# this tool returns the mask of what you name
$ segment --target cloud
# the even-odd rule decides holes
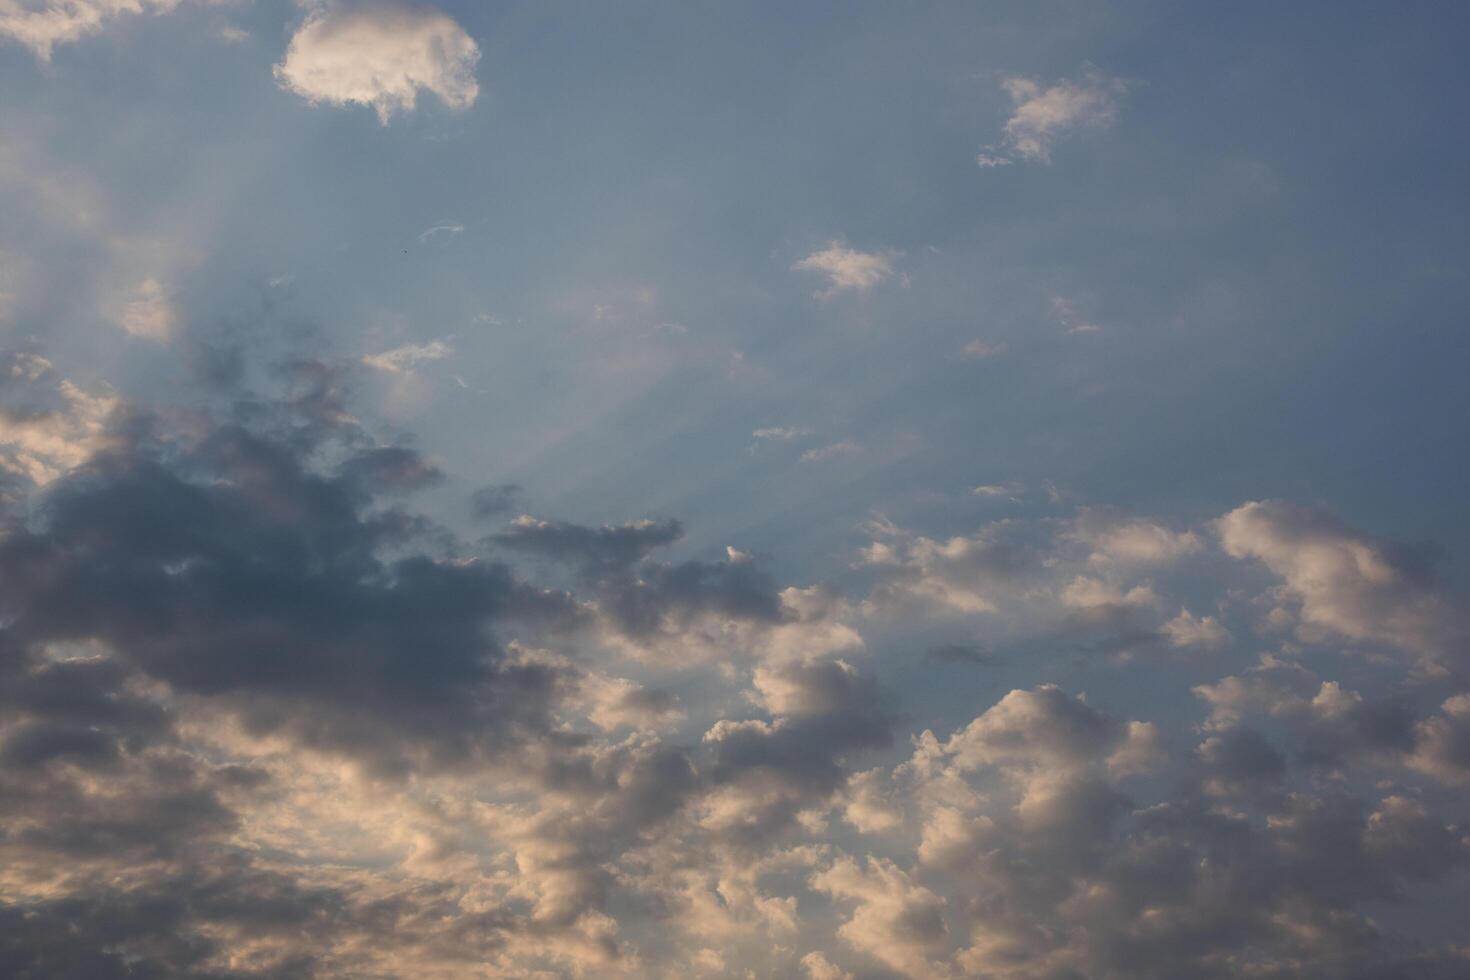
[[[792,270],[815,272],[827,277],[828,287],[813,294],[820,299],[831,299],[843,292],[865,293],[892,276],[894,272],[891,255],[861,252],[850,248],[841,242],[835,240],[828,243],[826,248],[816,251],[793,264]]]
[[[801,427],[779,426],[758,428],[752,431],[752,438],[762,441],[787,442],[802,438],[811,434],[811,430]]]
[[[481,519],[491,518],[508,512],[515,508],[523,493],[523,489],[520,485],[512,483],[490,484],[476,490],[471,496],[471,506],[474,516]]]
[[[453,223],[444,223],[432,226],[421,233],[418,237],[419,242],[423,243],[438,235],[461,235],[465,230],[465,225]]]
[[[1410,766],[1428,774],[1449,785],[1470,785],[1470,694],[1458,694],[1446,700],[1441,707],[1440,713],[1420,721],[1416,731],[1416,743],[1408,760]]]
[[[434,340],[424,344],[408,344],[377,354],[363,356],[362,363],[368,366],[390,374],[408,374],[421,362],[445,359],[453,355],[454,350],[446,341]]]
[[[414,110],[420,91],[430,92],[452,109],[464,110],[474,103],[480,91],[473,72],[480,53],[476,44],[452,17],[433,7],[412,5],[394,0],[380,0],[362,5],[331,4],[311,12],[292,37],[283,61],[273,69],[281,86],[313,103],[340,106],[356,104],[371,106],[385,126],[396,113]]]
[[[1470,849],[1452,792],[1470,780],[1470,703],[1457,680],[1425,675],[1400,689],[1322,677],[1280,653],[1221,676],[1202,673],[1215,658],[1178,658],[1163,672],[1113,658],[1089,663],[1091,697],[1040,679],[984,696],[977,707],[926,730],[927,704],[879,678],[999,679],[1001,673],[912,672],[915,652],[969,665],[996,648],[999,668],[1047,676],[1084,630],[1134,629],[1158,646],[1213,647],[1229,622],[1245,647],[1272,642],[1238,614],[1267,573],[1270,601],[1327,604],[1345,630],[1344,596],[1392,612],[1431,589],[1394,547],[1337,523],[1270,509],[1218,528],[1228,561],[1204,531],[1098,508],[929,537],[874,519],[851,599],[836,584],[786,584],[743,552],[686,560],[683,523],[667,518],[596,524],[523,516],[474,541],[407,509],[414,492],[447,479],[421,452],[377,436],[351,412],[350,371],[309,360],[240,375],[228,403],[177,414],[110,399],[92,410],[70,400],[52,363],[24,352],[0,361],[0,403],[22,433],[11,452],[47,453],[48,482],[17,479],[0,518],[0,962],[21,975],[263,977],[672,975],[700,970],[833,979],[882,971],[912,978],[1285,975],[1455,977],[1465,964],[1458,937],[1394,926],[1462,887]],[[1408,668],[1393,657],[1366,664],[1327,652],[1309,662],[1324,671],[1345,664],[1362,680]],[[499,484],[482,496],[496,515],[525,496]]]
[[[806,972],[808,980],[852,980],[852,974],[838,967],[819,952],[811,952],[802,957],[801,965]]]
[[[1093,550],[1087,560],[1094,565],[1157,565],[1172,562],[1203,550],[1204,542],[1195,531],[1175,531],[1152,521],[1121,517],[1105,510],[1084,508],[1078,515],[1068,533],[1070,538],[1087,545]]]
[[[1001,166],[1016,159],[1049,164],[1054,146],[1069,132],[1079,128],[1108,126],[1116,119],[1120,100],[1128,87],[1123,81],[1091,71],[1077,80],[1062,80],[1050,85],[1016,75],[1002,79],[1001,84],[1011,103],[1012,111],[1003,128],[1002,144],[1007,155],[999,155],[992,152],[983,153],[977,158],[981,167]]]
[[[120,403],[110,392],[89,394],[68,379],[60,378],[49,360],[33,353],[21,352],[0,356],[0,470],[35,486],[47,485],[66,471],[81,464],[107,442],[107,427]]]
[[[26,0],[6,0],[0,3],[0,37],[8,37],[28,47],[41,61],[50,61],[55,45],[73,42],[83,37],[101,32],[108,21],[126,14],[159,14],[171,11],[179,5],[180,0],[45,0],[39,3]]]
[[[963,356],[968,359],[979,360],[998,356],[1008,351],[1008,345],[1004,343],[993,344],[976,338],[967,343],[962,350]]]
[[[1016,500],[1026,489],[1020,484],[1009,483],[1007,484],[984,484],[975,486],[971,490],[971,494],[975,496],[994,499],[1001,498]]]
[[[863,551],[862,562],[883,577],[867,601],[873,611],[917,607],[966,614],[995,612],[1002,600],[1016,594],[1018,585],[1035,574],[1039,559],[1030,547],[1011,533],[1016,526],[999,522],[969,535],[958,535],[942,540],[887,529]]]
[[[854,902],[856,907],[849,920],[840,927],[839,935],[848,943],[908,977],[937,977],[944,974],[931,963],[931,958],[943,949],[948,937],[942,898],[920,885],[892,862],[870,857],[863,865],[846,858],[812,877],[812,886],[838,900]]]
[[[864,450],[860,444],[850,440],[844,440],[804,451],[798,459],[804,463],[821,462],[859,454]]]
[[[1104,328],[1082,317],[1076,310],[1072,301],[1062,297],[1054,297],[1051,301],[1051,310],[1058,323],[1062,325],[1068,335],[1079,335],[1100,333]]]
[[[1198,617],[1186,609],[1181,609],[1177,616],[1162,626],[1162,631],[1172,645],[1178,647],[1201,647],[1209,649],[1219,648],[1229,642],[1230,634],[1213,616]]]
[[[156,279],[149,278],[140,282],[122,306],[118,318],[119,323],[130,335],[158,341],[166,341],[171,338],[178,323],[178,314],[169,289]]]
[[[1326,513],[1278,501],[1249,502],[1221,517],[1215,524],[1225,551],[1235,558],[1258,560],[1283,580],[1281,614],[1292,618],[1304,639],[1333,636],[1366,642],[1384,643],[1431,658],[1456,656],[1465,628],[1455,604],[1440,590],[1431,565],[1415,551],[1360,534]]]

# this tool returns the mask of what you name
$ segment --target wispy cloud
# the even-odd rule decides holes
[[[782,426],[761,427],[752,431],[752,437],[760,441],[789,442],[810,435],[812,430],[802,427]]]
[[[1128,88],[1123,81],[1091,70],[1078,79],[1059,81],[1048,85],[1029,78],[1015,76],[1003,78],[1000,82],[1012,105],[1012,111],[1004,125],[1000,145],[987,147],[977,157],[977,163],[982,169],[1006,166],[1018,161],[1049,163],[1054,146],[1069,132],[1084,127],[1103,127],[1115,122],[1121,98]]]
[[[465,226],[457,223],[441,223],[430,227],[418,235],[418,242],[423,243],[438,235],[461,235],[465,230]]]
[[[1056,320],[1064,329],[1067,334],[1074,335],[1100,333],[1103,328],[1099,325],[1083,317],[1077,310],[1073,302],[1063,297],[1058,296],[1052,298],[1050,305],[1052,313]]]
[[[454,353],[453,348],[444,340],[434,340],[424,344],[409,344],[377,354],[367,355],[362,358],[362,363],[370,367],[392,374],[401,374],[410,372],[421,362],[439,360],[449,357]]]
[[[806,463],[826,461],[851,456],[863,452],[863,447],[858,443],[847,439],[803,452],[799,460]]]
[[[124,302],[119,313],[118,322],[130,335],[158,341],[166,341],[172,337],[178,322],[178,313],[174,304],[171,291],[157,279],[149,278],[139,283]]]
[[[990,358],[1003,354],[1008,350],[1008,345],[1004,342],[992,343],[978,339],[974,339],[967,343],[962,350],[962,354],[965,358],[975,360]]]

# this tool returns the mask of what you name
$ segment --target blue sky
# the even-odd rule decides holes
[[[62,923],[83,902],[100,937],[128,900],[217,881],[318,917],[311,947],[197,907],[68,961],[38,924],[6,952],[37,976],[103,975],[137,961],[159,976],[904,976],[1453,975],[1464,968],[1464,926],[1425,911],[1463,895],[1470,732],[1465,653],[1468,242],[1463,5],[1336,3],[407,4],[401,0],[0,0],[0,312],[9,376],[0,398],[8,538],[80,569],[21,589],[6,614],[6,672],[42,687],[56,670],[86,672],[97,704],[61,718],[39,693],[0,707],[0,755],[32,808],[0,811],[17,867],[67,862],[67,883],[0,877],[2,910]],[[166,757],[222,815],[169,850],[101,859],[20,832],[57,811],[99,836],[76,802],[127,775],[139,814],[159,805]],[[1148,862],[1147,842],[1229,864],[1230,887]],[[369,939],[367,901],[399,902],[401,944]],[[46,563],[16,543],[11,574],[28,583]],[[91,559],[118,575],[118,597],[80,572]],[[260,775],[248,792],[218,773],[228,764]],[[96,706],[143,699],[127,719]]]

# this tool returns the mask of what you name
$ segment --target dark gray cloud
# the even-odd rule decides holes
[[[573,613],[557,596],[524,586],[504,566],[488,561],[456,561],[412,548],[428,525],[379,501],[437,479],[437,471],[409,449],[353,446],[335,472],[321,473],[310,462],[319,442],[302,443],[300,430],[278,437],[226,422],[185,446],[145,439],[122,440],[49,486],[34,517],[14,523],[0,546],[8,647],[32,653],[58,643],[101,643],[111,655],[179,691],[217,698],[256,731],[284,730],[313,745],[400,765],[417,753],[443,763],[471,757],[523,731],[543,730],[553,678],[543,667],[505,664],[492,624],[509,617],[553,618]],[[319,409],[292,403],[313,427]]]

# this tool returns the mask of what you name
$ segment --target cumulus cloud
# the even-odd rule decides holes
[[[684,524],[668,517],[599,525],[520,515],[483,540],[465,540],[406,509],[414,492],[448,479],[420,452],[377,438],[350,410],[349,374],[314,361],[282,364],[244,409],[155,414],[145,406],[71,401],[54,365],[32,352],[6,359],[0,381],[13,447],[50,467],[43,481],[15,477],[0,541],[0,956],[22,974],[270,977],[721,974],[1017,978],[1271,975],[1272,963],[1329,976],[1454,976],[1464,960],[1449,936],[1397,934],[1378,912],[1431,898],[1470,863],[1463,821],[1431,791],[1470,780],[1464,689],[1396,698],[1319,675],[1280,655],[1196,684],[1193,712],[1154,704],[1173,679],[1150,671],[1147,696],[1115,709],[1129,675],[1099,674],[1098,698],[1040,681],[994,695],[935,732],[881,678],[908,644],[953,662],[987,661],[978,622],[1003,617],[1033,648],[1071,640],[1075,626],[1136,629],[1160,644],[1213,647],[1225,626],[1172,600],[1175,569],[1251,580],[1261,570],[1207,555],[1207,535],[1144,518],[1094,510],[931,538],[877,520],[857,573],[875,580],[866,601],[827,585],[783,585],[750,554],[683,559]],[[1273,533],[1246,537],[1284,588],[1312,594]],[[512,513],[525,491],[502,484],[485,488],[485,516]],[[1373,556],[1393,549],[1335,524],[1328,553],[1357,541]],[[1050,661],[1024,650],[1005,654],[1005,669],[1048,671]]]
[[[862,252],[851,248],[840,241],[833,240],[823,249],[818,250],[793,264],[793,270],[814,272],[826,277],[828,287],[813,294],[820,299],[831,299],[843,292],[865,293],[894,275],[892,256],[888,254]]]
[[[1191,647],[1218,648],[1229,641],[1230,635],[1214,616],[1197,616],[1186,609],[1181,609],[1178,615],[1164,624],[1162,630],[1170,643],[1177,647]]]
[[[1069,536],[1093,548],[1088,560],[1095,564],[1123,563],[1149,565],[1167,563],[1201,551],[1204,543],[1198,534],[1190,530],[1175,531],[1151,521],[1116,516],[1104,510],[1083,509],[1075,521]]]
[[[1441,707],[1440,712],[1419,722],[1416,733],[1416,743],[1408,760],[1410,766],[1433,776],[1444,783],[1454,785],[1470,785],[1470,694],[1461,693],[1447,699]]]
[[[1431,565],[1415,551],[1363,535],[1323,512],[1278,501],[1247,502],[1219,519],[1216,526],[1226,552],[1237,558],[1258,560],[1283,580],[1281,615],[1293,618],[1303,638],[1334,637],[1389,644],[1419,655],[1444,657],[1457,653],[1465,631],[1456,605],[1440,590]]]
[[[833,963],[820,952],[812,952],[805,955],[801,961],[802,968],[806,971],[808,980],[852,980],[852,974],[842,969]]]
[[[356,104],[372,107],[384,125],[397,113],[414,110],[420,92],[430,92],[452,109],[468,109],[480,92],[474,71],[480,53],[477,45],[454,19],[439,9],[389,0],[360,5],[332,4],[313,10],[291,38],[284,60],[273,69],[281,86],[313,103],[340,106]]]
[[[892,862],[870,858],[864,866],[845,858],[812,878],[813,887],[843,901],[855,903],[856,907],[849,920],[840,927],[839,934],[846,942],[906,976],[919,977],[939,976],[943,973],[932,964],[932,956],[943,949],[947,936],[942,899],[916,882]]]

